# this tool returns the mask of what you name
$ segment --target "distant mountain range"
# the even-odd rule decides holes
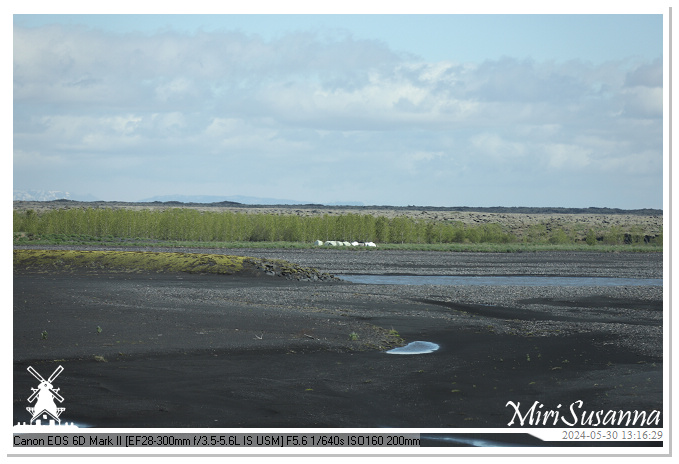
[[[189,195],[163,195],[161,196],[156,196],[139,200],[141,202],[161,202],[176,201],[184,203],[216,203],[225,201],[246,204],[275,205],[278,204],[289,204],[293,205],[300,204],[304,204],[304,202],[294,200],[270,198],[264,198],[235,195],[231,196]]]
[[[500,213],[539,214],[625,214],[648,215],[662,215],[664,210],[647,208],[641,209],[625,209],[601,207],[576,208],[566,207],[504,207],[500,206],[492,207],[437,206],[413,205],[406,206],[378,205],[367,206],[360,202],[337,202],[321,204],[294,200],[245,196],[212,196],[190,195],[171,195],[157,196],[132,202],[108,201],[102,201],[89,194],[73,194],[64,191],[42,190],[13,190],[13,201],[46,201],[65,200],[85,202],[99,202],[104,204],[119,203],[131,204],[140,203],[155,203],[215,204],[220,202],[240,204],[246,206],[260,205],[265,206],[280,206],[313,205],[319,207],[334,207],[342,209],[358,209],[376,207],[397,210],[404,210],[424,208],[430,211],[448,211]]]
[[[275,198],[267,198],[237,195],[229,196],[211,196],[189,195],[164,195],[138,200],[141,202],[152,202],[157,201],[161,202],[174,201],[178,201],[184,203],[216,203],[226,201],[249,205],[302,205],[312,203],[303,201]],[[334,202],[323,205],[332,206],[338,205],[355,206],[365,206],[360,202]]]
[[[231,196],[187,195],[163,195],[139,200],[136,202],[165,202],[174,201],[184,203],[215,203],[227,201],[248,205],[298,205],[309,204],[312,202],[274,198],[267,198],[237,195]],[[91,194],[74,194],[65,191],[49,190],[13,190],[13,201],[51,201],[63,199],[78,201],[102,201]],[[323,204],[327,206],[365,206],[360,202],[335,202]]]
[[[13,190],[13,201],[50,201],[62,199],[67,199],[75,201],[99,201],[99,199],[90,194],[72,194],[66,191],[50,190]]]

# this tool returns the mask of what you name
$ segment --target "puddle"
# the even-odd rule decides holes
[[[451,276],[401,275],[337,275],[342,279],[353,283],[366,284],[401,285],[477,285],[500,286],[663,286],[663,279],[608,278],[604,277],[559,277],[537,276]]]
[[[392,349],[385,352],[388,354],[413,355],[430,353],[439,349],[439,345],[431,342],[421,341],[414,341],[405,346]]]

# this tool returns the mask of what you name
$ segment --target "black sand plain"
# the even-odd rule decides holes
[[[507,402],[521,403],[524,411],[537,400],[548,410],[582,401],[582,411],[663,410],[663,288],[642,286],[598,287],[432,286],[361,285],[344,282],[299,282],[272,276],[230,276],[159,273],[86,272],[41,272],[15,269],[13,321],[13,401],[15,422],[29,420],[27,399],[37,381],[25,370],[31,365],[46,378],[61,364],[65,369],[54,383],[65,398],[63,420],[94,427],[345,428],[508,428],[514,412]],[[334,274],[516,275],[585,276],[663,278],[662,253],[618,253],[552,252],[501,254],[318,249],[306,250],[200,250],[206,252],[278,258]],[[389,347],[418,340],[439,344],[436,352],[419,355],[385,354]]]

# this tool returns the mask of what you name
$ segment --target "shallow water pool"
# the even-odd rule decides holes
[[[663,286],[663,279],[643,279],[596,277],[570,277],[548,276],[452,276],[401,275],[337,275],[342,279],[353,283],[368,284],[401,285],[477,285],[500,286]]]

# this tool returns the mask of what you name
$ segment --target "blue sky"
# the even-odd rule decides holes
[[[359,38],[381,41],[394,50],[410,53],[429,61],[452,60],[466,62],[500,58],[504,56],[561,61],[573,59],[600,62],[637,56],[660,55],[659,45],[662,41],[662,17],[658,15],[559,15],[539,14],[517,15],[491,14],[486,15],[470,14],[449,15],[439,14],[401,15],[397,14],[371,15],[330,14],[286,15],[263,14],[259,15],[177,15],[169,14],[147,15],[46,15],[34,14],[15,17],[14,26],[36,27],[54,24],[81,25],[117,33],[140,33],[151,34],[170,30],[194,35],[197,31],[216,32],[223,30],[235,30],[260,36],[266,40],[272,40],[294,31],[313,31],[320,34],[331,32],[349,34]]]
[[[536,206],[644,208],[663,208],[663,14],[597,15],[402,15],[16,15],[13,19],[13,189],[59,190],[106,200],[134,201],[161,195],[240,195],[294,199],[311,203],[360,202],[369,205],[474,206]],[[634,13],[666,13],[668,4],[651,2]]]

